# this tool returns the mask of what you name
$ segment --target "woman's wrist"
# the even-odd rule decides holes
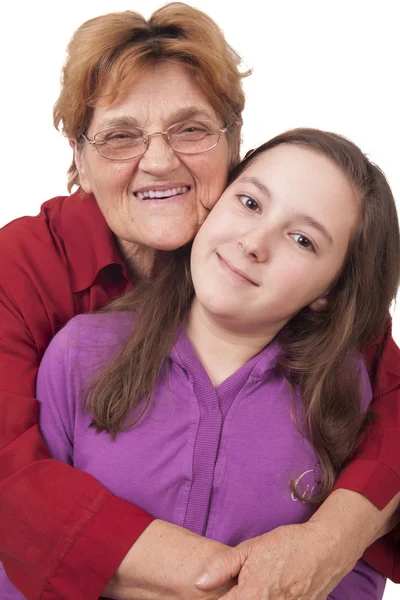
[[[317,524],[324,528],[329,539],[334,545],[344,545],[358,559],[373,542],[393,529],[398,523],[400,519],[400,493],[381,511],[362,494],[346,489],[336,489],[325,501],[310,519],[310,523]]]

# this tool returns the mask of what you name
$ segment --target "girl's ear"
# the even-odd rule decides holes
[[[315,312],[324,312],[327,310],[328,306],[328,300],[326,296],[322,296],[311,302],[309,306],[310,310],[314,311]]]

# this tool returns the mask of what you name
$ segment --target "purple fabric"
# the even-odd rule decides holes
[[[156,517],[186,527],[195,532],[230,545],[267,532],[281,525],[306,521],[318,507],[293,499],[289,485],[290,479],[300,477],[299,488],[310,494],[318,487],[318,456],[291,421],[291,392],[276,363],[280,345],[273,342],[215,389],[184,332],[180,332],[159,378],[148,411],[133,428],[118,435],[115,442],[105,433],[98,434],[88,427],[92,416],[82,407],[86,389],[93,376],[118,350],[132,328],[132,314],[84,314],[74,318],[53,340],[46,353],[39,371],[37,392],[40,403],[40,427],[53,456],[92,474],[115,494],[138,505]],[[364,562],[359,560],[354,570],[332,591],[331,598],[335,600],[377,600],[382,598],[385,579]],[[366,406],[371,398],[371,391],[364,366],[362,375]],[[15,600],[22,597],[11,592],[5,596],[5,583],[0,581],[0,597],[5,600]],[[133,419],[141,411],[139,406],[132,414]]]

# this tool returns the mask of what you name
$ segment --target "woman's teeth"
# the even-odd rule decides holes
[[[183,186],[181,187],[173,188],[166,190],[161,191],[159,190],[149,190],[145,192],[137,192],[134,194],[138,199],[143,200],[155,198],[167,198],[173,196],[180,195],[187,192],[189,190],[189,186]]]

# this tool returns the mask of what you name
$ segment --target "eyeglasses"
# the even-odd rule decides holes
[[[88,144],[94,145],[101,156],[107,159],[117,161],[129,160],[143,155],[148,148],[150,137],[161,134],[174,151],[184,154],[196,154],[205,152],[215,147],[219,142],[221,133],[226,133],[228,127],[220,128],[218,124],[212,121],[186,121],[172,125],[164,131],[149,133],[142,128],[130,126],[124,127],[110,127],[95,134],[93,140],[88,139],[85,135],[81,134]]]

